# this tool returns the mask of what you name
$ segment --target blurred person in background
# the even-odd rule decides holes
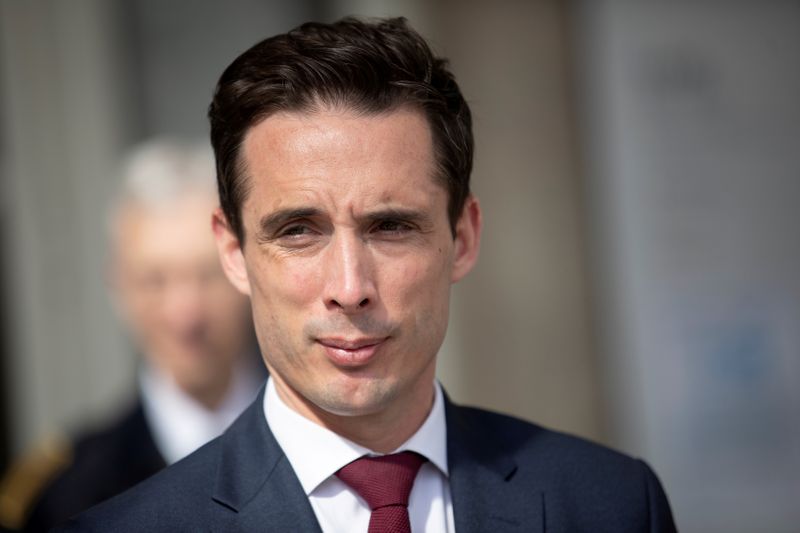
[[[15,469],[20,482],[27,483],[28,502],[18,502],[17,519],[24,519],[24,531],[45,531],[73,515],[128,488],[187,455],[222,432],[253,399],[266,374],[257,356],[248,300],[233,288],[221,270],[210,225],[210,214],[217,205],[213,156],[209,146],[163,139],[151,141],[135,149],[123,165],[123,184],[111,212],[109,285],[113,301],[142,357],[138,383],[138,396],[133,407],[110,424],[77,438],[68,448],[50,453],[65,460],[48,461],[53,466],[36,465],[41,490],[32,490],[21,469]],[[7,491],[13,490],[13,483],[6,483]]]

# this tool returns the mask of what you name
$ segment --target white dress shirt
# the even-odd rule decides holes
[[[263,408],[268,425],[285,454],[304,489],[323,532],[328,533],[355,532],[367,532],[371,511],[365,501],[347,485],[334,475],[341,467],[364,455],[381,455],[348,440],[300,415],[285,404],[278,395],[273,382],[268,379]],[[434,383],[435,395],[432,409],[424,423],[412,437],[393,452],[414,451],[429,459],[420,469],[409,497],[409,513],[412,532],[454,533],[453,511],[448,478],[446,430],[443,395],[438,383]]]
[[[139,383],[144,414],[150,428],[156,446],[167,464],[171,464],[186,456],[207,442],[221,434],[253,400],[258,392],[261,377],[244,365],[234,371],[231,385],[227,394],[217,409],[210,410],[180,389],[170,377],[163,374],[144,364],[139,374]]]

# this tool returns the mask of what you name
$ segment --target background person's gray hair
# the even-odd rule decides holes
[[[213,152],[207,141],[178,139],[162,137],[150,140],[134,147],[123,161],[120,170],[122,180],[113,205],[114,213],[121,207],[130,203],[150,208],[156,208],[171,204],[180,196],[188,192],[216,192],[215,166]]]

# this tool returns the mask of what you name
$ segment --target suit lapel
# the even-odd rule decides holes
[[[221,439],[219,464],[213,498],[219,504],[234,512],[223,513],[218,529],[224,531],[286,531],[321,532],[320,528],[307,497],[294,472],[267,425],[262,408],[264,391],[263,387],[255,401],[226,432]]]
[[[544,492],[535,485],[535,481],[518,474],[518,466],[513,457],[513,450],[504,449],[504,443],[496,441],[498,435],[486,431],[490,429],[478,423],[476,411],[455,406],[445,396],[447,428],[449,477],[456,529],[459,533],[494,531],[512,532],[519,531],[542,533],[544,529]]]

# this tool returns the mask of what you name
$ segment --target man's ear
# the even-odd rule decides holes
[[[216,208],[212,215],[212,227],[222,267],[227,277],[237,290],[249,296],[251,291],[241,244],[220,208]]]
[[[467,199],[461,214],[456,224],[456,232],[454,240],[454,255],[451,282],[455,283],[464,277],[473,267],[477,261],[479,253],[482,224],[482,215],[478,199],[471,194]]]

